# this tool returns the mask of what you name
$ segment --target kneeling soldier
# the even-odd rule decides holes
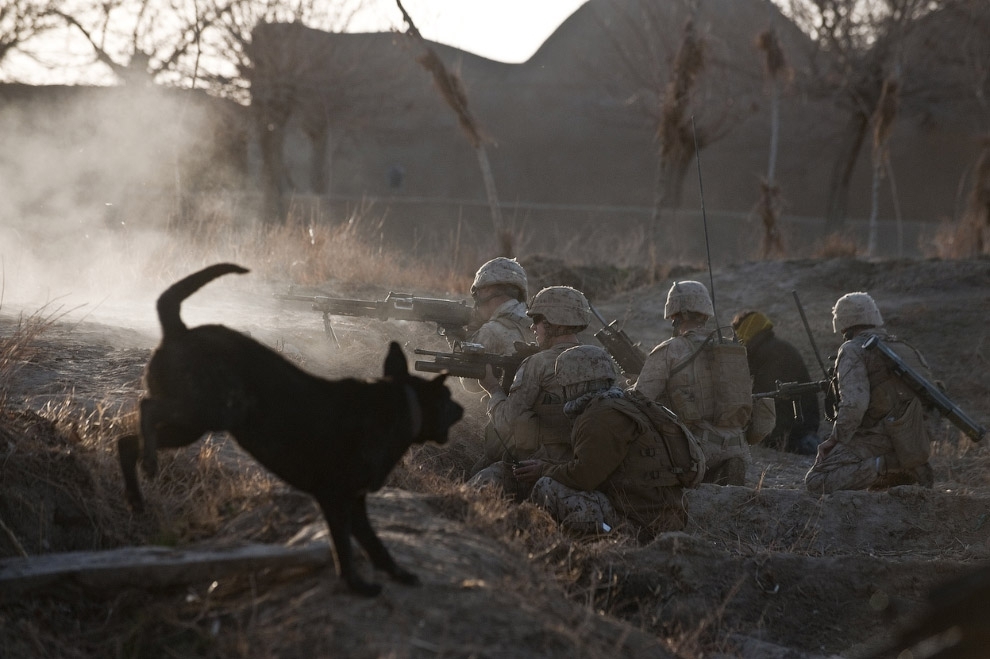
[[[610,357],[602,348],[595,346],[577,346],[564,351],[556,360],[555,373],[566,397],[565,414],[574,420],[572,432],[574,458],[559,465],[539,460],[524,460],[514,471],[518,479],[535,483],[531,499],[547,510],[567,529],[580,533],[606,533],[626,518],[641,529],[653,532],[680,529],[684,523],[681,495],[684,484],[671,462],[671,456],[655,422],[643,411],[641,404],[652,404],[638,396],[639,404],[616,385],[617,375]],[[688,484],[696,484],[701,474],[693,473]],[[694,457],[703,461],[700,447]]]

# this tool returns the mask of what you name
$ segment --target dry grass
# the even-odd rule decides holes
[[[933,241],[928,245],[923,245],[923,254],[944,259],[962,259],[971,258],[978,255],[981,242],[981,227],[977,224],[966,219],[956,222],[944,218],[936,230]]]
[[[847,258],[852,258],[861,254],[862,250],[854,238],[846,234],[838,233],[830,233],[822,240],[817,242],[813,250],[813,257],[820,259]]]
[[[0,456],[4,490],[0,510],[0,556],[67,548],[61,530],[92,548],[137,544],[190,544],[201,540],[283,542],[304,523],[321,519],[309,498],[293,495],[221,436],[184,450],[161,453],[162,474],[156,481],[143,481],[150,514],[141,520],[131,515],[123,501],[114,438],[134,425],[133,413],[109,402],[85,405],[70,398],[37,411],[11,411],[0,402]],[[766,555],[811,553],[816,545],[815,524],[820,502],[788,533],[763,533],[770,541],[732,536],[713,527],[680,555],[668,545],[640,546],[634,535],[621,533],[605,539],[577,539],[563,533],[546,513],[529,504],[515,505],[495,491],[473,491],[462,483],[477,454],[481,413],[474,409],[445,447],[416,447],[393,473],[388,485],[420,493],[436,513],[523,554],[591,616],[609,615],[671,640],[683,657],[733,654],[728,639],[737,623],[740,588],[734,561],[753,560],[761,570]],[[58,606],[44,599],[33,600],[11,636],[22,655],[79,657],[117,655],[262,656],[297,652],[305,646],[304,630],[327,625],[326,607],[346,600],[333,590],[334,579],[284,579],[252,574],[231,579],[214,591],[202,588],[183,593],[118,593],[110,604]],[[298,212],[286,226],[242,228],[223,210],[214,219],[184,228],[184,240],[158,245],[153,257],[142,265],[162,280],[171,280],[214,260],[242,260],[266,277],[308,285],[386,286],[394,289],[466,291],[480,258],[454,235],[431,251],[454,255],[451,259],[416,262],[381,241],[382,224],[357,215],[343,223],[310,222]],[[36,341],[54,321],[51,314],[42,313],[22,320],[11,335],[0,340],[0,387],[36,349]],[[986,485],[986,449],[967,441],[939,446],[936,458],[955,483],[976,488]],[[700,547],[715,544],[736,547],[721,563],[733,570],[709,592],[695,595],[688,587],[690,560],[706,559]],[[630,280],[642,281],[649,274],[634,271],[635,259],[625,259],[644,242],[638,237],[605,236],[614,242],[612,264],[628,265]],[[855,255],[859,250],[851,238],[835,235],[819,246],[820,256]],[[560,242],[566,265],[595,255],[574,238]],[[82,626],[84,632],[60,636],[38,618]],[[577,624],[568,632],[577,640],[592,632]],[[759,486],[751,503],[758,507],[769,489]],[[218,636],[210,632],[214,623],[232,631]],[[318,640],[330,649],[334,638],[329,631]],[[458,656],[454,644],[436,647]],[[528,585],[512,582],[505,587],[524,590]],[[653,570],[657,555],[668,559]],[[747,581],[742,596],[755,587]],[[670,268],[653,276],[666,278]]]
[[[26,362],[34,355],[36,340],[51,326],[63,319],[68,312],[59,307],[44,306],[28,316],[22,314],[18,316],[12,327],[0,336],[0,407],[4,402],[9,385],[12,379]],[[2,311],[2,299],[0,299],[0,311]]]
[[[175,279],[209,262],[228,261],[251,264],[254,270],[267,278],[304,285],[322,285],[332,281],[351,285],[401,289],[414,286],[421,289],[463,292],[469,288],[476,264],[476,252],[461,245],[456,234],[448,239],[449,244],[437,244],[433,250],[451,257],[433,262],[413,258],[383,241],[383,221],[372,219],[372,212],[357,212],[342,222],[319,221],[306,215],[301,209],[292,209],[285,225],[257,224],[246,228],[233,214],[233,210],[221,208],[202,221],[184,227],[184,235],[160,246],[151,259],[147,269],[164,280]]]

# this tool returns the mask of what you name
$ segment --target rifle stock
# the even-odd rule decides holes
[[[962,410],[937,387],[931,383],[909,365],[891,348],[877,336],[872,336],[862,345],[866,349],[876,348],[889,360],[896,374],[926,402],[937,409],[957,427],[975,442],[981,441],[986,434],[986,428],[978,424]]]

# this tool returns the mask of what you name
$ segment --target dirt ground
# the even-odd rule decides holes
[[[448,445],[413,451],[383,490],[371,496],[372,520],[398,560],[418,573],[424,584],[416,589],[387,582],[383,596],[370,600],[350,595],[331,570],[257,570],[159,588],[137,583],[102,590],[68,577],[55,587],[0,593],[0,646],[4,657],[436,657],[866,657],[884,647],[899,627],[923,610],[930,587],[990,559],[990,452],[949,427],[934,449],[935,486],[810,496],[802,484],[813,459],[756,446],[745,487],[702,486],[685,494],[688,527],[642,542],[620,532],[600,539],[562,535],[542,512],[468,491],[460,483],[484,421],[477,398],[454,386],[467,412]],[[248,543],[288,543],[302,529],[318,536],[324,527],[315,505],[260,472],[230,441],[218,436],[166,458],[160,480],[146,484],[151,511],[134,517],[123,504],[112,438],[129,424],[141,390],[140,373],[158,337],[154,324],[122,323],[95,314],[80,322],[57,322],[35,337],[0,381],[0,578],[19,556],[150,544],[219,547]],[[830,306],[843,293],[862,289],[875,296],[890,330],[919,347],[954,401],[981,424],[990,426],[990,260],[877,262],[840,259],[744,263],[714,271],[716,311],[723,326],[744,307],[762,310],[774,321],[778,334],[802,350],[814,378],[820,371],[791,292],[797,291],[825,363],[841,343],[830,327]],[[320,316],[301,305],[273,300],[279,282],[229,281],[202,290],[183,307],[187,323],[222,322],[250,333],[310,370],[328,376],[377,374],[388,338],[401,341],[406,349],[446,347],[425,324],[351,318],[333,320],[339,348],[323,334]],[[586,291],[597,308],[647,349],[670,335],[661,313],[671,278],[650,284],[642,273],[565,266],[548,259],[522,259],[531,274],[531,292],[549,284],[572,284]],[[0,309],[0,347],[16,331],[16,310]],[[710,283],[708,272],[681,267],[669,275]]]

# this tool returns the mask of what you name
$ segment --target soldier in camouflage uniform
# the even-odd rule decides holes
[[[556,286],[542,289],[534,298],[528,312],[541,351],[521,361],[507,395],[490,371],[480,382],[490,396],[487,404],[490,426],[486,440],[485,464],[476,465],[476,469],[482,467],[468,482],[475,486],[498,484],[508,493],[520,498],[528,495],[530,486],[515,479],[512,474],[511,462],[538,456],[556,463],[570,459],[570,422],[563,413],[563,391],[556,381],[554,366],[557,356],[565,350],[579,344],[577,333],[586,328],[590,320],[590,304],[581,292],[566,286]]]
[[[531,319],[527,316],[525,302],[528,296],[528,285],[526,273],[520,264],[514,259],[498,257],[482,265],[477,272],[471,288],[471,294],[475,304],[476,315],[485,322],[468,337],[467,341],[484,345],[487,352],[505,355],[514,355],[516,342],[530,343],[536,340],[531,325]]]
[[[839,397],[835,423],[828,438],[820,444],[815,463],[804,479],[809,491],[816,494],[830,493],[838,490],[859,490],[884,487],[895,484],[919,484],[931,488],[933,476],[928,460],[931,436],[937,431],[939,416],[925,408],[919,397],[894,371],[884,355],[877,350],[864,348],[865,342],[875,335],[896,352],[901,359],[926,379],[930,379],[930,371],[923,357],[915,348],[891,335],[883,327],[883,319],[872,297],[862,291],[843,295],[833,306],[833,330],[842,334],[845,340],[839,350],[835,366]]]
[[[629,520],[638,528],[655,532],[683,528],[684,521],[680,482],[665,462],[667,452],[658,429],[616,384],[617,375],[610,356],[600,347],[583,345],[565,350],[556,360],[555,373],[566,397],[565,414],[575,420],[572,431],[573,459],[556,465],[542,460],[524,460],[515,470],[516,477],[525,481],[535,481],[531,499],[547,510],[567,529],[584,534],[607,533],[623,520]]]
[[[516,342],[531,343],[536,340],[531,325],[531,320],[526,314],[526,300],[528,296],[528,283],[525,269],[514,259],[498,257],[485,263],[478,269],[471,287],[471,294],[475,304],[475,314],[483,324],[467,337],[466,341],[483,345],[486,352],[509,356],[516,353]],[[477,380],[461,378],[463,388],[473,393],[484,393],[483,389]]]
[[[665,318],[672,321],[674,336],[655,347],[648,357],[633,389],[669,408],[687,425],[703,446],[708,467],[704,481],[720,484],[744,485],[746,465],[751,461],[747,432],[753,411],[751,381],[744,349],[736,344],[714,345],[718,340],[706,326],[715,313],[710,296],[704,285],[696,281],[674,282],[669,291],[664,312]]]

